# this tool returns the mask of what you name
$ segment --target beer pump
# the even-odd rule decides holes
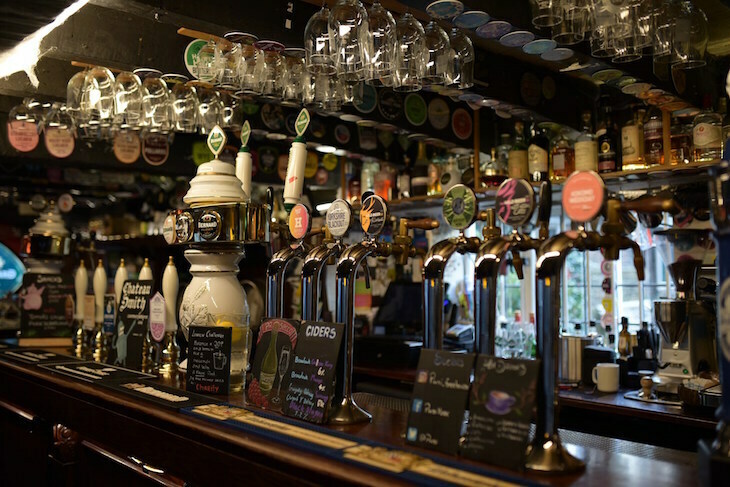
[[[322,271],[325,265],[337,259],[345,248],[342,240],[349,230],[352,222],[352,210],[348,202],[342,199],[336,199],[329,207],[326,214],[326,224],[323,228],[325,236],[322,244],[313,248],[305,257],[302,269],[302,320],[318,321],[318,295],[320,287]]]
[[[535,207],[535,196],[533,186],[524,179],[507,179],[499,186],[496,197],[497,216],[504,224],[514,227],[509,235],[488,239],[479,247],[475,264],[475,352],[494,355],[495,349],[497,286],[497,278],[501,267],[507,254],[511,252],[514,269],[519,279],[523,278],[523,269],[520,251],[536,250],[547,237],[552,201],[552,193],[550,183],[544,181],[540,190],[538,215],[539,237],[535,240],[521,230],[529,222]]]
[[[329,417],[329,423],[348,424],[370,421],[371,417],[369,413],[356,404],[352,396],[353,348],[354,342],[354,302],[356,274],[365,259],[369,256],[395,256],[399,264],[406,264],[409,257],[417,256],[417,251],[412,245],[412,239],[408,234],[409,230],[414,228],[425,229],[433,229],[438,227],[438,221],[430,218],[415,220],[400,219],[398,232],[392,244],[379,241],[378,236],[383,230],[388,220],[388,208],[384,199],[376,195],[369,195],[363,199],[360,214],[360,222],[365,235],[362,241],[346,248],[338,260],[336,274],[336,321],[344,324],[344,336],[342,342],[342,347],[337,366],[339,376],[337,381],[335,395]]]
[[[104,297],[107,287],[107,274],[101,259],[99,259],[92,280],[95,306],[93,339],[94,347],[93,357],[95,361],[104,363],[107,357],[109,346],[108,339],[104,331],[103,326]]]
[[[478,203],[474,191],[462,184],[458,184],[449,189],[444,197],[443,210],[444,217],[449,226],[459,231],[459,236],[437,242],[429,250],[424,260],[422,290],[423,288],[423,317],[424,337],[423,348],[443,349],[444,327],[444,311],[443,307],[444,297],[444,270],[451,256],[455,253],[476,253],[481,243],[477,237],[466,237],[463,232],[477,220],[486,222],[482,233],[485,240],[493,238],[499,234],[499,230],[495,228],[494,209],[478,212]]]

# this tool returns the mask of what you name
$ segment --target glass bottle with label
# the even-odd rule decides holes
[[[517,121],[515,124],[515,131],[514,142],[508,153],[508,174],[510,178],[519,179],[528,179],[529,175],[528,168],[528,153],[523,132],[524,127],[523,122]]]
[[[627,359],[631,354],[631,335],[628,329],[628,318],[622,316],[621,321],[621,330],[619,334],[618,349],[619,354],[622,359]]]
[[[428,182],[427,195],[436,195],[441,194],[441,180],[442,164],[437,163],[435,156],[429,163],[427,168],[428,176]]]
[[[684,164],[691,162],[692,156],[692,146],[691,127],[689,127],[676,118],[673,118],[671,128],[671,165]]]
[[[548,180],[548,165],[549,141],[543,130],[537,124],[533,124],[532,129],[532,135],[529,142],[528,149],[528,168],[530,179],[537,182]]]
[[[429,166],[429,162],[426,153],[426,145],[424,141],[419,141],[416,161],[412,169],[411,184],[410,182],[411,196],[424,196],[428,194],[429,178],[428,172]]]
[[[621,171],[621,166],[620,151],[618,145],[618,134],[612,118],[612,108],[609,106],[604,106],[603,111],[603,121],[601,129],[597,132],[598,156],[598,172],[602,173]]]
[[[268,396],[273,386],[276,375],[278,365],[277,346],[278,331],[279,325],[276,321],[270,333],[270,339],[268,347],[261,364],[259,381],[259,385],[261,392],[264,397]]]
[[[558,137],[553,143],[552,154],[551,181],[560,181],[568,177],[575,169],[574,150],[570,142],[567,137],[567,129],[562,129]]]
[[[499,162],[499,166],[504,168],[506,170],[508,166],[509,150],[510,152],[511,146],[510,135],[505,133],[500,135],[500,142],[496,149],[496,157]]]
[[[405,198],[410,197],[410,186],[411,176],[410,159],[406,154],[404,157],[404,168],[400,171],[397,179],[398,193],[398,198]]]
[[[722,155],[722,116],[710,110],[710,104],[706,101],[704,110],[695,117],[693,125],[693,130],[694,162],[709,162],[720,159]]]
[[[622,127],[621,132],[622,162],[622,170],[626,171],[642,169],[646,167],[644,161],[642,149],[643,141],[643,136],[641,127],[639,123],[639,113],[637,110],[625,123]]]
[[[644,160],[646,167],[649,167],[662,164],[664,163],[663,124],[663,111],[656,106],[651,106],[645,115],[643,127],[644,149]]]
[[[575,171],[597,171],[597,146],[595,137],[593,131],[591,120],[591,114],[589,110],[582,113],[582,128],[581,133],[578,137],[574,146],[575,160]]]

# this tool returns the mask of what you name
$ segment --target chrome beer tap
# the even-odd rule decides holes
[[[541,362],[538,380],[536,433],[532,444],[528,447],[526,465],[528,469],[542,472],[567,473],[583,469],[585,465],[583,461],[571,455],[562,445],[558,431],[558,378],[559,357],[558,353],[559,337],[561,274],[567,255],[571,250],[586,251],[602,250],[606,259],[617,260],[620,250],[632,249],[634,256],[634,263],[639,281],[644,279],[644,262],[639,245],[624,234],[625,227],[621,222],[621,212],[632,210],[647,213],[667,211],[674,214],[680,210],[675,201],[654,196],[623,202],[613,199],[606,201],[606,219],[601,229],[602,233],[586,230],[583,225],[597,217],[605,204],[605,187],[601,178],[595,172],[579,172],[569,177],[563,188],[562,200],[565,213],[572,220],[580,224],[578,230],[564,232],[548,239],[540,246],[536,265],[537,283],[537,354]]]
[[[342,239],[348,232],[352,222],[352,210],[348,202],[342,199],[337,199],[330,205],[326,215],[326,225],[322,227],[325,237],[320,245],[313,248],[304,259],[302,270],[302,320],[315,321],[319,320],[318,305],[318,296],[320,288],[322,270],[326,264],[333,264],[345,248]]]
[[[523,233],[521,229],[531,218],[534,208],[534,190],[526,180],[507,179],[499,187],[496,198],[498,218],[504,223],[513,227],[513,231],[508,235],[487,239],[479,248],[475,264],[475,349],[477,353],[495,354],[496,306],[497,298],[496,293],[499,271],[507,254],[511,251],[513,267],[519,279],[523,278],[523,267],[520,251],[536,250],[547,237],[552,199],[550,182],[543,182],[540,192],[540,204],[538,212],[539,236],[536,240]]]
[[[371,417],[369,413],[356,404],[352,396],[353,348],[354,342],[354,302],[356,273],[368,256],[395,256],[399,264],[406,264],[409,257],[414,257],[420,252],[412,246],[412,239],[407,235],[410,228],[433,229],[438,227],[438,221],[429,218],[417,220],[400,219],[398,232],[392,244],[378,241],[377,237],[382,231],[387,221],[388,212],[386,202],[376,194],[364,198],[360,212],[360,222],[366,237],[362,241],[345,249],[337,262],[336,307],[336,321],[344,324],[344,334],[337,366],[339,375],[329,417],[329,423],[348,424],[370,421]]]
[[[476,253],[481,243],[478,237],[468,237],[464,236],[464,230],[478,220],[487,222],[482,233],[485,239],[492,238],[499,233],[495,226],[494,209],[478,212],[478,204],[475,193],[465,185],[458,184],[449,189],[444,198],[443,209],[444,218],[452,228],[459,230],[459,236],[440,241],[430,248],[424,260],[422,289],[423,293],[423,348],[443,349],[444,325],[444,313],[443,308],[444,296],[444,270],[451,256],[455,253]]]

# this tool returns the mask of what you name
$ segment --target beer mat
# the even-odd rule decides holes
[[[205,405],[209,405],[216,400],[209,397],[162,385],[150,380],[125,379],[120,381],[108,382],[103,381],[99,382],[100,386],[138,398],[149,401],[162,406],[175,409]]]
[[[51,372],[64,375],[88,382],[95,383],[150,379],[156,378],[156,376],[108,364],[105,364],[89,361],[83,362],[71,362],[59,364],[41,364],[38,366]]]
[[[513,474],[491,470],[488,466],[459,463],[456,458],[450,459],[436,456],[426,452],[405,447],[400,448],[374,441],[364,440],[360,437],[273,413],[247,409],[234,405],[222,403],[180,409],[182,413],[252,434],[349,464],[358,465],[379,473],[393,476],[399,480],[419,485],[434,486],[452,485],[490,487],[503,487],[517,485],[539,485]]]
[[[61,363],[76,362],[81,361],[77,357],[59,354],[41,349],[7,348],[5,348],[0,351],[0,359],[8,360],[25,364],[34,365],[57,363]]]

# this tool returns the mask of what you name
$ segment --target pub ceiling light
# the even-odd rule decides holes
[[[11,49],[0,53],[0,78],[4,78],[20,71],[25,71],[30,81],[35,88],[40,84],[35,72],[35,67],[39,59],[46,53],[41,53],[40,48],[41,43],[45,37],[57,27],[61,25],[70,17],[87,4],[89,0],[78,0],[65,9],[50,23],[42,27],[35,32],[28,36]]]

